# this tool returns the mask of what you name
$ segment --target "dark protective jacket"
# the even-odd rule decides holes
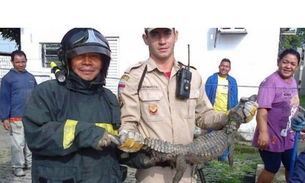
[[[87,83],[78,78],[72,73],[72,77],[68,77],[65,84],[60,84],[55,80],[46,81],[37,86],[28,100],[23,117],[26,141],[32,153],[33,160],[32,165],[32,183],[45,182],[59,183],[66,182],[73,183],[77,182],[88,183],[117,183],[122,182],[122,174],[118,160],[118,149],[114,143],[100,151],[94,150],[94,148],[105,132],[105,128],[112,133],[116,133],[115,126],[120,126],[120,110],[116,96],[99,82]]]

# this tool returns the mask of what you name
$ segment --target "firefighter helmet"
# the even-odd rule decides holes
[[[71,59],[82,54],[93,52],[102,54],[103,63],[102,74],[105,78],[106,77],[111,58],[111,50],[109,46],[108,42],[104,36],[100,32],[95,29],[91,28],[73,28],[65,34],[61,42],[61,45],[58,51],[58,56],[63,66],[69,74],[69,63]]]

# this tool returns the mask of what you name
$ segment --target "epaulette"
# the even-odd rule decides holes
[[[127,73],[128,73],[132,70],[136,68],[138,68],[144,64],[146,62],[144,61],[140,62],[139,62],[131,66],[124,71]]]
[[[182,66],[186,67],[188,66],[182,63],[183,62],[178,61],[179,66],[180,65],[184,65]],[[190,68],[191,68],[195,70],[197,69],[193,66],[190,66]]]

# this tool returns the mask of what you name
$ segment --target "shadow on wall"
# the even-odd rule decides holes
[[[210,28],[208,32],[207,33],[207,50],[210,51],[216,50],[219,51],[228,51],[233,50],[237,47],[247,34],[220,34],[217,28]]]

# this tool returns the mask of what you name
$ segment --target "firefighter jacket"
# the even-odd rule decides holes
[[[118,150],[115,144],[111,143],[109,147],[104,147],[102,151],[98,151],[94,149],[106,130],[111,133],[117,134],[117,130],[120,124],[120,110],[116,96],[109,90],[105,88],[97,81],[91,83],[87,83],[78,78],[71,72],[72,77],[68,77],[65,84],[60,84],[55,80],[46,81],[37,86],[28,99],[23,118],[26,141],[32,153],[33,160],[32,165],[32,183],[43,182],[61,183],[64,182],[74,183],[78,182],[87,183],[117,183],[122,182],[122,174],[117,157]]]
[[[176,97],[177,77],[177,73],[182,65],[175,61],[171,71],[170,78],[167,77],[165,73],[159,70],[151,58],[146,61],[139,63],[126,70],[119,83],[119,98],[121,109],[121,120],[122,124],[120,130],[134,131],[138,131],[145,137],[164,140],[174,144],[187,144],[193,142],[195,124],[203,129],[221,129],[227,122],[227,116],[223,113],[214,111],[212,106],[206,95],[202,79],[198,71],[193,68],[189,68],[192,74],[191,83],[190,95],[188,99],[180,99]],[[137,170],[136,177],[138,181],[142,183],[163,182],[171,182],[175,170],[168,167],[156,167],[146,169]],[[180,182],[190,182],[191,176],[191,167],[189,166]],[[145,73],[142,84],[139,85],[143,73]],[[145,66],[148,69],[145,71]]]

